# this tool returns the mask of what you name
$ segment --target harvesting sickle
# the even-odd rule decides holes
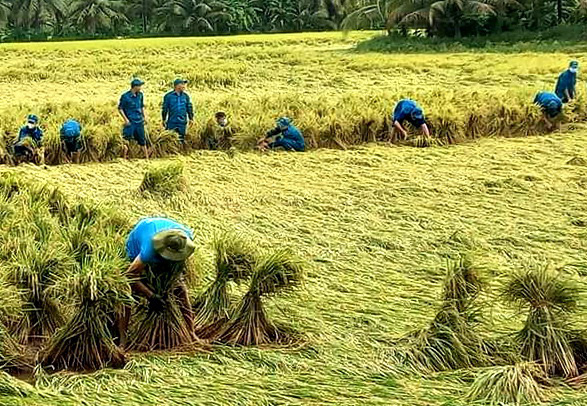
[[[135,77],[130,83],[131,89],[121,95],[118,107],[119,113],[123,119],[124,124],[122,132],[124,140],[129,141],[134,140],[143,150],[146,160],[149,156],[145,128],[146,116],[145,111],[144,96],[142,92],[143,81]],[[123,154],[125,159],[128,158],[128,145],[123,145]]]
[[[189,81],[178,78],[173,81],[174,89],[166,94],[163,99],[162,108],[162,121],[163,125],[166,130],[173,131],[178,134],[180,144],[184,145],[188,126],[190,126],[194,119],[194,111],[190,96],[185,91],[186,85]]]
[[[193,333],[193,314],[186,287],[182,277],[186,260],[194,253],[193,232],[186,226],[170,219],[158,217],[144,219],[138,222],[130,233],[126,243],[127,256],[132,262],[128,270],[129,277],[133,279],[132,286],[133,294],[148,299],[148,307],[151,312],[158,312],[163,311],[171,295],[175,295],[179,302],[181,310],[189,331]],[[127,306],[117,324],[121,347],[127,346],[127,332],[131,314],[131,309]],[[164,287],[157,291],[146,278],[153,277],[162,279]]]
[[[283,148],[287,151],[292,151],[301,152],[305,151],[305,141],[301,131],[295,126],[293,124],[291,119],[286,117],[281,117],[276,122],[276,127],[266,133],[265,137],[259,141],[258,148],[263,151],[269,149]]]

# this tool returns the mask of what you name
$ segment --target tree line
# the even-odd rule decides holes
[[[354,29],[386,29],[391,33],[460,37],[466,35],[480,35],[518,29],[543,29],[562,24],[587,22],[587,0],[72,0],[0,0],[0,28],[4,39],[32,39],[54,37],[142,35],[194,35],[257,32],[285,32]]]

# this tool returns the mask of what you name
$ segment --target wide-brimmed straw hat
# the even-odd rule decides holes
[[[177,229],[163,231],[157,234],[153,238],[153,245],[155,250],[162,258],[176,262],[184,261],[192,255],[195,249],[195,245],[191,239],[187,235],[184,231]]]

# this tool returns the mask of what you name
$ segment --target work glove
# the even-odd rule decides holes
[[[149,310],[156,312],[161,312],[165,307],[165,302],[162,297],[156,294],[150,297],[149,300]]]

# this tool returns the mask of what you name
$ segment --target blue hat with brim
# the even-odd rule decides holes
[[[555,117],[561,113],[562,109],[562,108],[561,104],[557,103],[557,102],[553,100],[549,102],[546,104],[545,109],[547,113],[550,117]]]
[[[137,78],[136,78],[131,81],[131,87],[133,87],[142,86],[145,82]]]
[[[37,116],[33,114],[31,114],[27,116],[27,122],[34,124],[37,124],[39,120]]]
[[[183,84],[187,84],[188,82],[187,80],[181,79],[179,78],[174,80],[173,85],[176,86]]]

